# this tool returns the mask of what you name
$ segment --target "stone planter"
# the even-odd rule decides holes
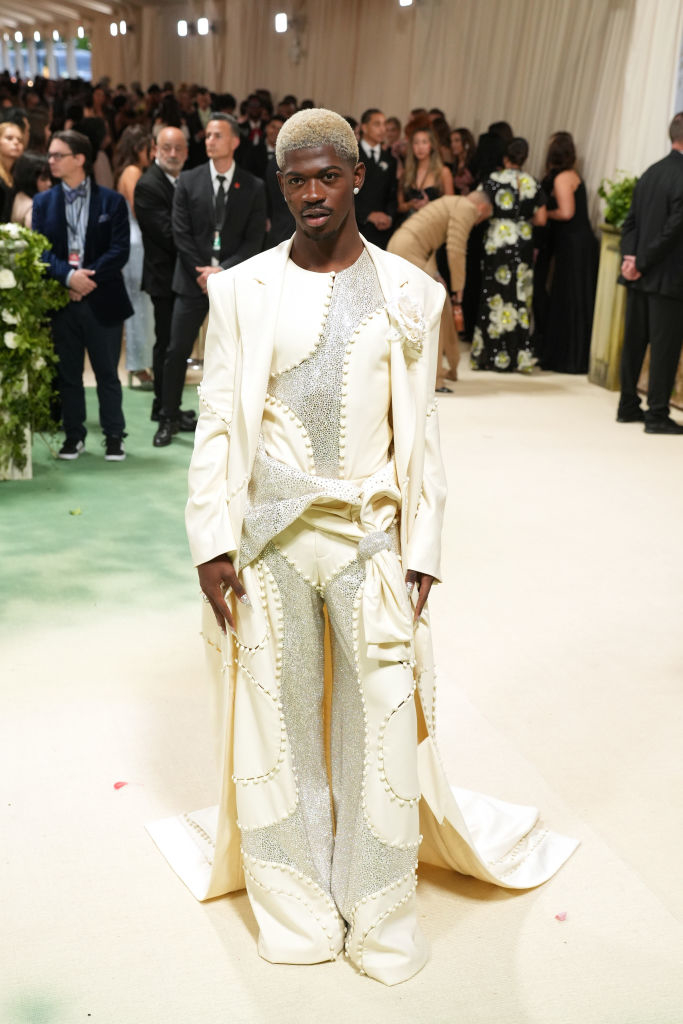
[[[598,280],[592,332],[588,378],[591,382],[611,390],[619,390],[619,365],[623,343],[626,299],[626,287],[617,283],[622,260],[620,248],[621,230],[603,223],[600,228],[602,234]]]

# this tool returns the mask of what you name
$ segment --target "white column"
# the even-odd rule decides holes
[[[69,38],[66,43],[67,57],[67,72],[69,78],[77,78],[76,50],[76,42],[75,38]]]
[[[14,44],[15,54],[15,73],[22,78],[25,77],[25,69],[22,50],[22,43],[20,43],[15,40]]]
[[[4,32],[0,38],[0,71],[9,70],[9,48]]]
[[[48,36],[46,40],[46,61],[50,78],[57,78],[56,64],[54,52],[54,42],[52,36]]]
[[[31,79],[35,79],[37,75],[37,60],[35,40],[32,37],[26,40],[27,56],[27,60],[28,74]]]

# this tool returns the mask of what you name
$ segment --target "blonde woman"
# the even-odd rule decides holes
[[[11,122],[1,122],[0,127],[0,222],[4,223],[10,221],[14,192],[13,168],[17,160],[22,154],[24,150],[24,141],[22,128]]]
[[[124,282],[135,313],[125,322],[126,346],[126,367],[129,387],[138,387],[143,390],[153,390],[153,378],[149,368],[152,361],[152,311],[150,298],[141,288],[144,251],[141,232],[135,216],[133,197],[136,185],[151,161],[152,138],[141,126],[130,126],[124,130],[118,144],[114,159],[114,173],[116,188],[125,198],[128,206],[130,226],[130,257],[122,271]]]
[[[404,171],[398,189],[398,210],[406,216],[422,208],[429,202],[443,195],[453,195],[454,191],[452,175],[442,161],[437,141],[431,129],[421,127],[412,134],[406,155]]]

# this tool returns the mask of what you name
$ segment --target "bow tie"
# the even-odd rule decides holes
[[[72,189],[68,189],[68,187],[64,189],[65,200],[67,204],[72,204],[77,198],[85,198],[87,194],[87,187],[85,181]]]

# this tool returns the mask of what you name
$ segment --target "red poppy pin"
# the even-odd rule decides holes
[[[240,183],[238,182],[234,182],[233,185],[234,189],[239,189],[240,187]]]

